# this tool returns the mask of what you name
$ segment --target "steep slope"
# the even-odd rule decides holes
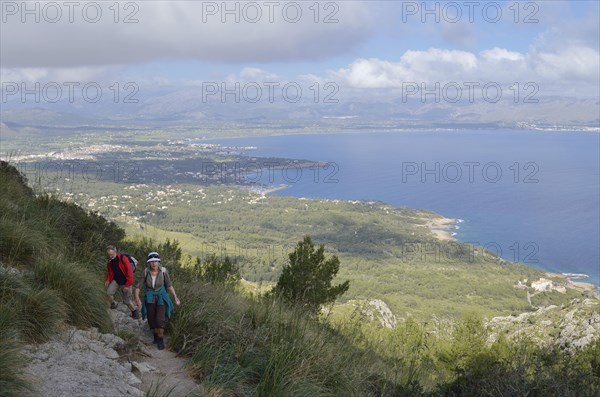
[[[102,287],[104,246],[121,241],[125,235],[122,229],[94,213],[89,213],[76,205],[63,202],[46,195],[36,195],[23,176],[13,167],[2,161],[0,165],[0,183],[2,187],[0,199],[0,335],[2,346],[0,353],[0,396],[20,396],[38,394],[46,396],[142,396],[147,389],[163,392],[165,378],[177,386],[171,396],[185,395],[197,385],[185,372],[172,373],[173,367],[182,368],[187,361],[166,350],[155,357],[147,350],[137,359],[152,361],[149,365],[131,362],[128,349],[145,350],[139,336],[149,333],[142,320],[133,320],[121,311],[108,311],[105,293]],[[113,333],[134,337],[127,341]],[[130,333],[123,332],[129,326]]]
[[[427,325],[410,318],[398,319],[382,300],[370,300],[371,311],[361,312],[359,302],[344,320],[338,323],[308,315],[300,309],[260,296],[248,297],[239,286],[214,285],[202,278],[203,260],[184,257],[177,241],[125,240],[123,231],[98,215],[44,195],[36,196],[16,169],[1,162],[0,230],[3,236],[0,245],[0,396],[58,395],[113,396],[141,394],[142,390],[153,396],[167,395],[174,386],[172,396],[184,395],[189,391],[218,396],[427,396],[527,395],[532,396],[597,396],[600,391],[600,341],[597,336],[599,303],[594,295],[579,302],[571,300],[571,294],[554,291],[531,296],[522,282],[509,287],[528,296],[531,304],[548,307],[535,313],[491,321],[498,326],[491,331],[480,318],[465,318],[433,332]],[[104,245],[116,242],[138,257],[157,249],[169,269],[183,304],[176,310],[167,330],[171,352],[156,352],[149,342],[145,325],[128,317],[126,311],[108,311],[102,284]],[[513,337],[513,328],[503,326],[507,322],[523,325],[560,326],[558,341],[575,341],[567,346],[560,343],[539,348],[536,338]],[[545,303],[556,298],[549,293],[561,294],[564,307],[554,308]],[[27,373],[38,376],[38,380],[28,378]],[[362,321],[362,317],[372,318],[372,323]]]

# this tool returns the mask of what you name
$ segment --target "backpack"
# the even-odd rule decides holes
[[[131,255],[127,253],[120,253],[121,256],[123,256],[127,257],[132,268],[132,271],[135,272],[137,268],[138,260]]]

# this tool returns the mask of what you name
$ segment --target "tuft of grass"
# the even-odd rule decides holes
[[[26,395],[31,395],[35,391],[26,377],[25,372],[26,361],[20,353],[20,347],[13,323],[14,318],[8,310],[4,307],[0,306],[0,394],[4,397],[18,397]]]
[[[132,331],[125,329],[121,329],[116,332],[116,335],[123,339],[124,343],[116,346],[115,349],[119,354],[120,358],[130,359],[134,358],[136,353],[140,350],[140,335]]]
[[[43,289],[39,291],[31,291],[24,295],[18,309],[20,312],[20,328],[22,337],[29,342],[43,342],[47,340],[61,328],[64,324],[67,317],[66,308],[66,304],[56,291],[48,289]]]
[[[107,309],[106,297],[102,285],[96,276],[92,274],[84,267],[79,264],[66,262],[60,258],[55,258],[36,264],[34,270],[34,280],[39,284],[56,291],[62,298],[66,305],[67,318],[69,323],[81,328],[98,327],[102,332],[107,332],[112,329],[111,322]]]
[[[6,263],[33,263],[36,257],[36,253],[40,245],[40,241],[44,241],[37,231],[33,231],[25,222],[12,219],[7,219],[4,217],[0,223],[0,235],[3,237],[0,240],[0,259]]]
[[[162,378],[156,381],[152,381],[148,388],[145,392],[144,397],[175,397],[174,393],[176,386],[173,386],[166,390],[163,390],[162,385]],[[190,393],[181,397],[194,397],[194,395]]]
[[[31,280],[22,273],[15,273],[3,272],[0,282],[0,309],[10,321],[13,329],[21,339],[27,342],[43,342],[49,339],[60,327],[66,319],[66,305],[56,291],[44,288],[37,290],[33,288],[37,285],[32,285]]]

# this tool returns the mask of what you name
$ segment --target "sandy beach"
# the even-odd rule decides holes
[[[287,189],[290,185],[282,184],[278,186],[268,186],[262,185],[250,186],[244,185],[238,186],[238,188],[248,190],[258,194],[265,195],[266,195],[282,190]]]
[[[460,223],[462,220],[449,218],[439,217],[440,218],[429,219],[425,226],[429,228],[432,233],[440,240],[445,241],[453,241],[457,240],[454,238],[455,233],[451,231],[457,228],[456,224]]]

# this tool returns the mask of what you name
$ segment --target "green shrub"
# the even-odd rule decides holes
[[[89,212],[74,203],[68,203],[47,195],[43,195],[37,198],[37,203],[40,213],[44,214],[47,223],[60,230],[61,237],[69,243],[62,246],[62,254],[72,258],[77,258],[84,263],[92,263],[104,254],[104,248],[109,244],[118,244],[125,236],[124,231],[113,222],[107,220],[95,212]]]
[[[0,240],[0,260],[6,264],[24,266],[33,266],[35,262],[58,256],[66,257],[79,262],[92,270],[97,269],[92,265],[97,262],[103,254],[104,247],[108,244],[116,244],[124,238],[124,231],[115,224],[107,220],[96,213],[87,211],[75,204],[64,202],[47,194],[35,195],[32,189],[26,185],[26,180],[16,168],[3,161],[0,164],[0,180],[2,187],[0,198],[0,232],[2,236]]]
[[[317,322],[300,309],[291,310],[281,302],[262,302],[263,309],[273,312],[265,317],[271,318],[263,332],[267,331],[269,336],[267,347],[266,361],[262,370],[260,381],[257,386],[258,395],[266,396],[275,395],[297,395],[301,396],[322,395],[342,395],[346,396],[361,395],[363,386],[362,379],[368,371],[371,361],[365,359],[365,353],[350,344],[342,337],[325,324]]]
[[[563,351],[556,345],[544,349],[526,338],[512,341],[502,338],[491,344],[479,343],[487,334],[485,329],[475,321],[469,321],[462,323],[453,337],[447,358],[452,359],[451,372],[454,378],[439,385],[436,394],[444,396],[518,396],[525,395],[535,397],[590,397],[600,395],[600,341],[596,341],[585,348],[574,352]]]
[[[213,254],[201,261],[197,256],[194,266],[194,272],[198,274],[201,279],[213,284],[218,284],[229,287],[233,287],[237,285],[241,279],[239,267],[227,256],[222,259]]]
[[[2,192],[2,196],[11,199],[25,197],[32,197],[34,193],[27,183],[27,178],[15,167],[5,161],[0,161],[0,183],[3,187]]]

